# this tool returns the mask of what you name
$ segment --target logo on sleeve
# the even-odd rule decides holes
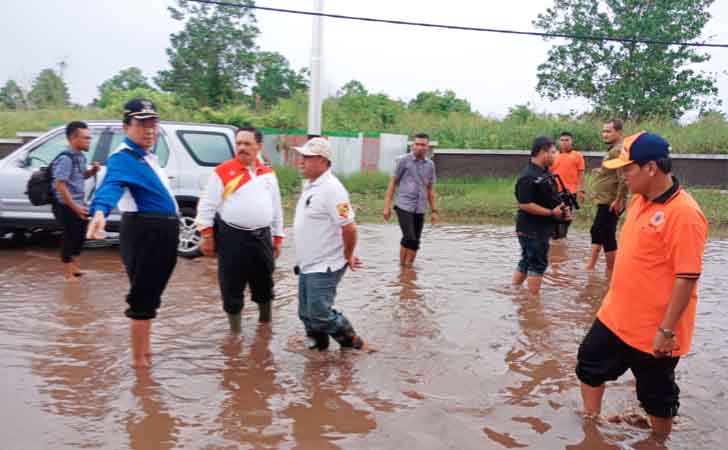
[[[338,204],[337,203],[336,209],[338,214],[341,219],[348,219],[349,215],[350,207],[348,202],[343,202]]]

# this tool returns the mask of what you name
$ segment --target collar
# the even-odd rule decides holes
[[[540,172],[548,172],[548,170],[534,163],[533,161],[529,160],[529,166],[531,166],[536,170]]]
[[[413,161],[418,162],[426,162],[428,159],[426,154],[422,159],[418,159],[414,154],[415,153],[411,152],[407,154]]]
[[[132,141],[127,137],[126,137],[123,142],[124,145],[136,153],[142,158],[143,158],[151,154]]]
[[[260,160],[256,158],[254,166],[256,172],[256,176],[261,174],[261,170],[267,167]],[[236,156],[234,159],[238,168],[242,172],[243,170],[248,171],[250,167],[243,164],[241,160]]]
[[[652,200],[653,203],[665,204],[671,200],[677,194],[680,189],[679,181],[673,176],[671,177],[673,182],[672,186],[659,196]]]
[[[311,181],[307,180],[304,186],[304,188],[308,189],[311,188],[318,186],[322,184],[329,179],[332,175],[331,169],[329,168],[323,173],[315,180]]]

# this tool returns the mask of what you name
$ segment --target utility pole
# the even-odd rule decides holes
[[[309,94],[308,117],[308,135],[321,135],[322,97],[321,89],[322,67],[323,18],[320,16],[314,16],[313,21],[311,60],[310,70],[311,74]],[[324,0],[314,0],[316,12],[322,13],[324,6]]]

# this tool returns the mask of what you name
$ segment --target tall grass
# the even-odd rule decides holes
[[[495,119],[473,114],[452,113],[448,115],[430,114],[400,110],[384,123],[361,119],[365,112],[348,112],[337,109],[329,115],[324,107],[324,125],[329,131],[382,132],[412,135],[423,131],[439,142],[439,148],[528,149],[536,136],[545,135],[556,138],[563,130],[573,133],[576,149],[598,151],[604,148],[600,134],[602,124],[601,120],[585,118],[581,119],[532,113],[526,110],[522,114],[510,115],[504,119]],[[676,153],[728,153],[728,122],[720,116],[712,115],[687,125],[667,120],[655,120],[638,123],[627,122],[624,129],[627,134],[643,130],[659,133],[667,139]],[[192,111],[173,104],[165,104],[163,119],[202,122],[228,123],[239,126],[249,125],[279,128],[306,128],[305,109],[299,103],[287,99],[273,110],[257,114],[243,105],[229,106],[216,110],[208,108]],[[59,110],[0,111],[0,137],[14,137],[17,131],[43,131],[72,120],[120,118],[118,111],[89,108]]]

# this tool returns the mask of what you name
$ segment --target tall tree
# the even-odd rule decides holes
[[[548,54],[548,59],[538,67],[538,92],[550,99],[565,97],[583,97],[591,102],[597,113],[618,115],[622,118],[640,120],[650,117],[678,118],[689,110],[705,108],[718,103],[716,82],[713,76],[695,70],[695,65],[709,60],[710,56],[686,45],[666,45],[566,39],[565,43],[553,46]],[[538,16],[533,24],[540,29],[551,33],[644,39],[673,42],[683,42],[697,40],[711,16],[708,9],[715,0],[555,0],[554,6]]]
[[[131,67],[122,70],[117,74],[111,78],[105,81],[98,87],[99,93],[99,99],[95,102],[97,107],[106,108],[109,104],[113,93],[127,91],[137,89],[145,89],[154,90],[147,78],[139,68],[135,67]]]
[[[447,114],[452,112],[467,113],[471,112],[471,107],[468,101],[457,97],[453,90],[437,91],[430,91],[420,92],[409,104],[409,109],[413,111],[428,113]]]
[[[253,94],[266,106],[270,106],[276,103],[276,101],[282,98],[291,98],[294,93],[299,90],[305,90],[308,86],[308,75],[305,69],[297,72],[292,69],[288,60],[282,54],[275,52],[261,52],[257,54],[256,62],[257,70],[255,76],[256,85],[252,89]]]
[[[253,5],[253,0],[231,0],[227,3],[235,3],[241,6],[223,6],[193,3],[185,0],[177,0],[177,7],[169,7],[172,18],[185,23],[183,30],[171,35],[171,47],[167,49],[171,69],[160,71],[155,81],[164,90],[176,93],[181,96],[195,99],[200,106],[218,106],[224,103],[240,99],[247,81],[253,78],[255,70],[256,39],[259,33],[253,11],[245,6]]]
[[[6,109],[16,110],[17,109],[23,109],[27,107],[27,103],[25,94],[20,86],[13,80],[8,80],[4,86],[0,90],[0,106]]]
[[[33,83],[32,88],[28,96],[31,105],[36,108],[62,108],[68,106],[70,102],[70,96],[66,85],[63,79],[52,69],[43,69]]]

